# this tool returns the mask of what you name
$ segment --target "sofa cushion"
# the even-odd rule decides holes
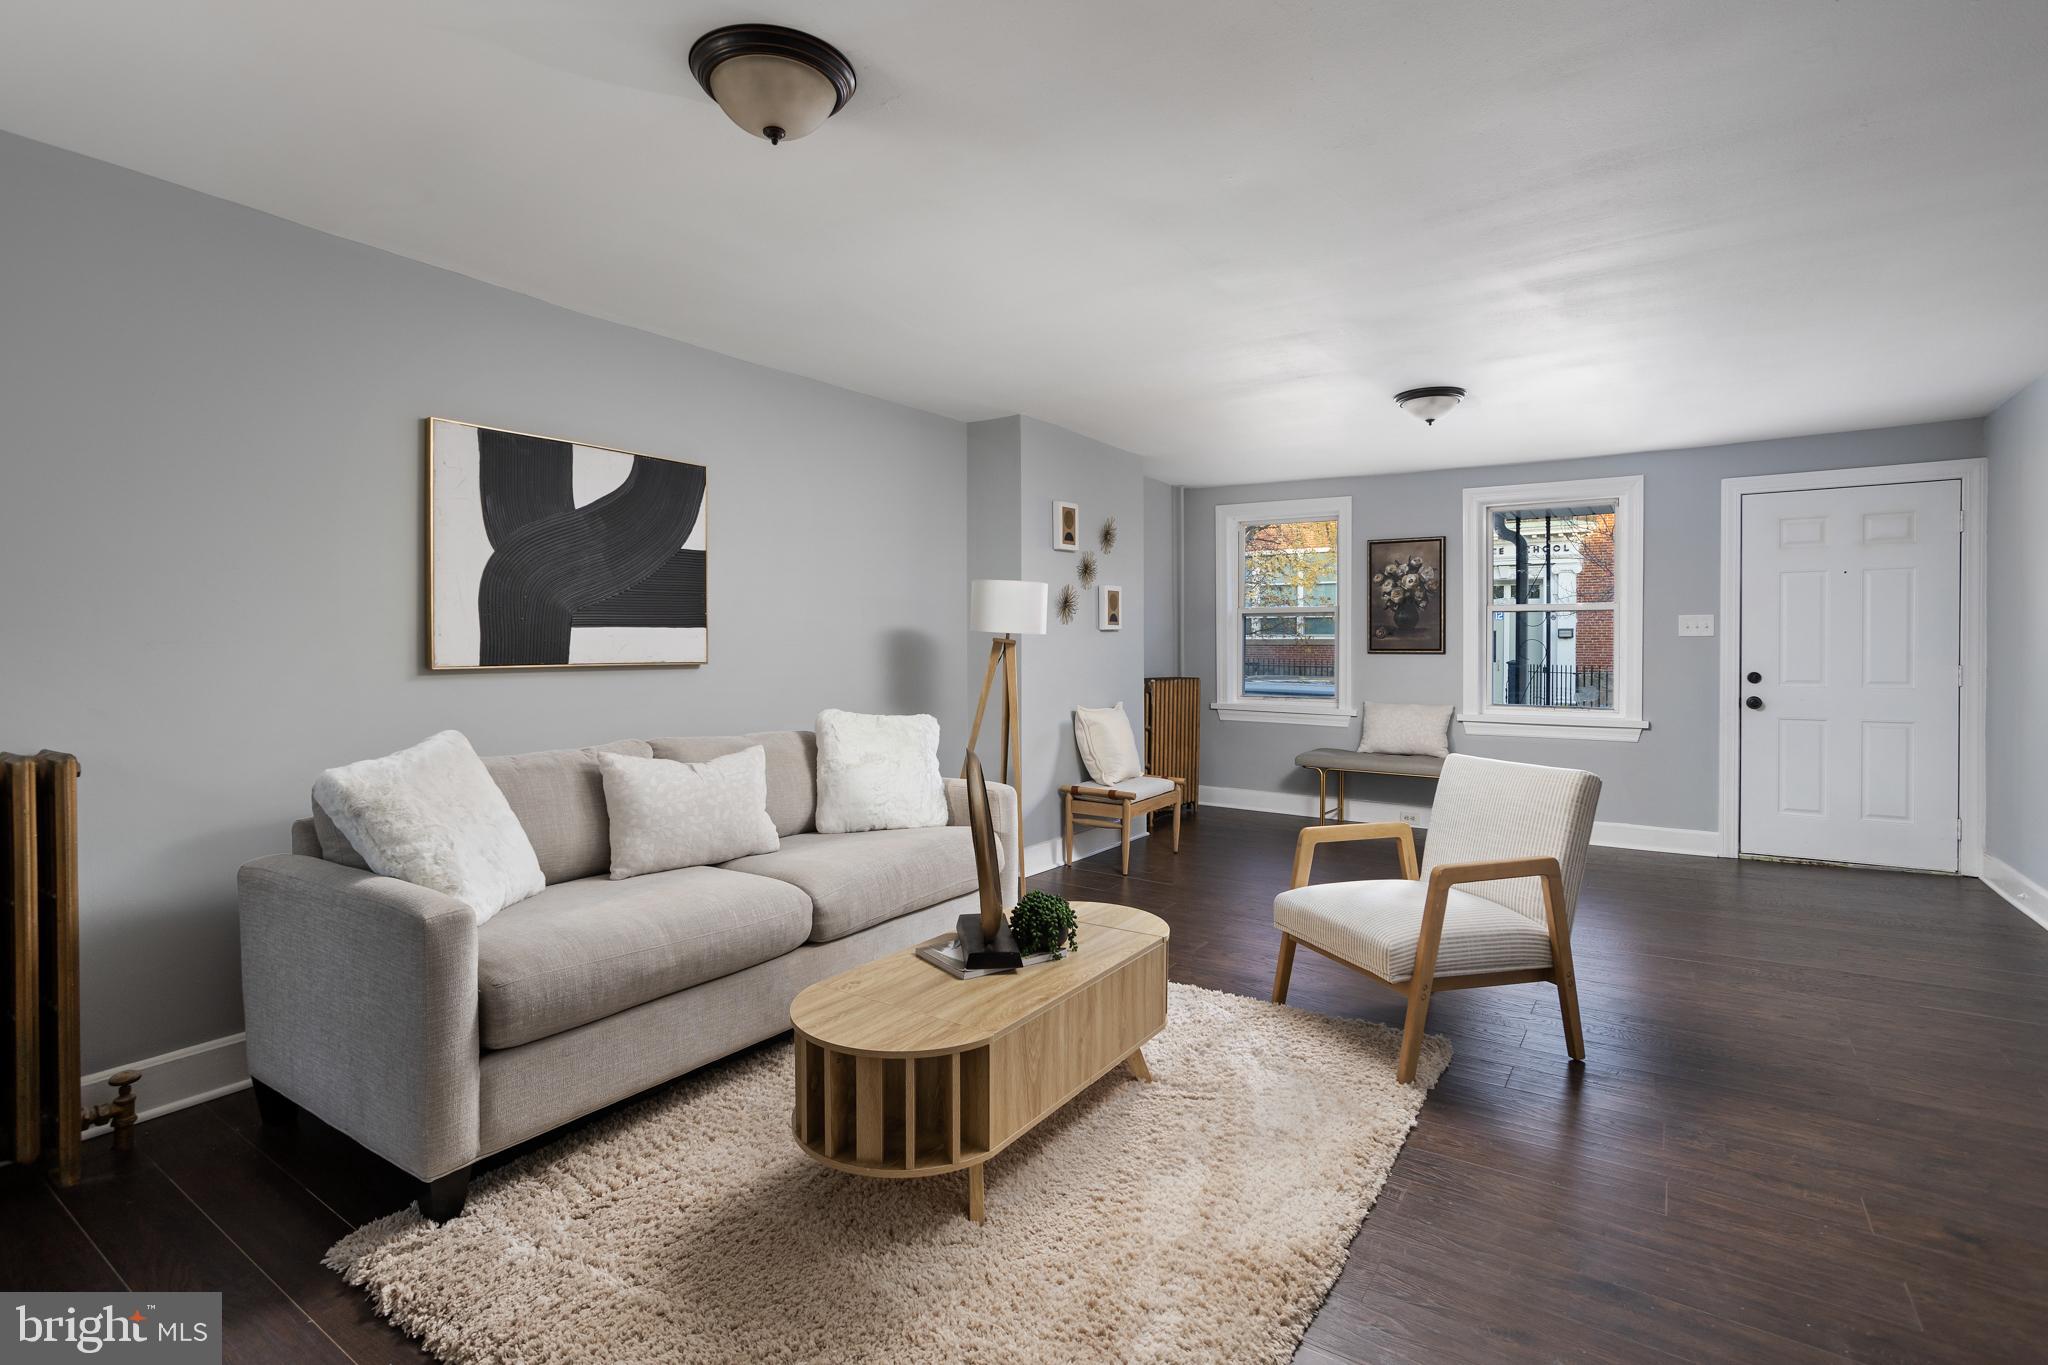
[[[559,883],[501,912],[477,930],[478,988],[482,1041],[485,1048],[506,1048],[539,1039],[779,956],[803,943],[813,926],[812,906],[801,890],[783,881],[708,867],[691,867],[615,882],[599,876]]]
[[[767,762],[767,807],[779,836],[784,838],[814,829],[816,797],[816,741],[811,731],[773,731],[734,736],[693,737],[673,736],[649,740],[652,757],[697,763],[731,754],[756,745],[764,749]]]
[[[808,937],[814,944],[831,941],[896,917],[973,891],[978,886],[969,829],[950,826],[837,834],[809,833],[785,838],[777,852],[744,857],[722,865],[728,870],[776,879],[801,889],[813,903],[814,922]]]
[[[623,740],[585,748],[547,751],[485,758],[483,762],[526,832],[549,885],[606,873],[610,865],[610,832],[598,753],[605,752],[650,758],[650,746],[642,740]]]

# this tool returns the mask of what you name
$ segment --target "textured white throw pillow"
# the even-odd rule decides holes
[[[450,729],[392,755],[331,769],[321,774],[314,787],[314,799],[371,871],[442,892],[471,906],[480,924],[503,908],[542,891],[546,882],[532,846],[509,804],[466,738]]]
[[[856,714],[828,708],[817,720],[817,787],[816,830],[825,833],[946,826],[950,811],[938,759],[940,725],[931,715],[895,716]]]
[[[1084,763],[1093,781],[1099,784],[1114,785],[1143,775],[1143,765],[1127,715],[1120,701],[1112,708],[1076,708],[1074,715],[1076,741]]]
[[[1448,754],[1448,732],[1454,708],[1448,705],[1366,703],[1359,752],[1434,756],[1441,757]]]
[[[610,826],[611,879],[616,880],[677,868],[721,863],[740,856],[777,851],[780,839],[767,810],[766,751],[759,745],[700,763],[609,753],[598,754]]]

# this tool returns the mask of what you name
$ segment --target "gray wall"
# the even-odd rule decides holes
[[[2038,884],[2048,885],[2048,719],[2041,702],[2048,687],[2048,611],[2042,604],[2048,591],[2048,386],[2044,377],[2004,404],[1986,421],[1991,510],[1990,563],[1989,765],[1987,851]]]
[[[1023,833],[1026,844],[1054,839],[1060,834],[1058,788],[1085,778],[1071,730],[1073,707],[1124,704],[1136,734],[1142,736],[1146,633],[1147,510],[1140,461],[1129,453],[1031,418],[1009,417],[971,424],[968,438],[973,506],[969,521],[978,538],[969,553],[975,576],[1046,581],[1055,598],[1061,586],[1073,583],[1082,601],[1072,623],[1062,625],[1050,609],[1047,635],[1023,639],[1019,653],[1022,696]],[[1096,585],[1083,590],[1075,576],[1080,554],[1052,548],[1052,502],[1071,501],[1079,506],[1083,548],[1095,552],[1100,566]],[[1106,633],[1098,628],[1098,592],[1105,583],[1123,588],[1123,629]],[[1000,753],[993,714],[985,726],[981,748],[985,765],[997,772]],[[1120,533],[1115,553],[1102,555],[1095,541],[1103,521],[1114,515]],[[1116,841],[1107,832],[1083,832],[1077,839],[1077,854]],[[985,666],[985,644],[977,639],[971,672],[977,689]]]
[[[1602,821],[1698,830],[1716,828],[1718,639],[1676,637],[1678,613],[1719,613],[1719,483],[1726,477],[1969,457],[1982,455],[1983,422],[1976,420],[1612,457],[1370,477],[1189,489],[1186,500],[1184,602],[1187,661],[1214,700],[1216,658],[1214,509],[1218,504],[1300,496],[1348,494],[1354,499],[1353,554],[1362,556],[1367,539],[1443,534],[1449,538],[1448,599],[1454,619],[1463,568],[1460,525],[1463,488],[1640,473],[1645,476],[1646,526],[1644,708],[1652,727],[1636,743],[1469,737],[1454,723],[1452,748],[1505,759],[1583,767],[1603,776]],[[1358,732],[1268,723],[1222,722],[1206,711],[1202,741],[1202,786],[1313,794],[1314,777],[1291,764],[1296,752],[1323,745],[1355,745]],[[1461,633],[1452,619],[1448,652],[1442,656],[1369,656],[1362,641],[1352,642],[1358,700],[1458,703],[1461,696]],[[1386,779],[1352,784],[1353,798],[1427,805],[1415,783]]]
[[[1179,555],[1181,539],[1178,515],[1178,488],[1155,479],[1145,478],[1143,488],[1145,511],[1145,558],[1144,563],[1145,603],[1144,666],[1146,676],[1173,676],[1179,674]]]
[[[935,711],[952,745],[964,738],[970,646],[964,623],[966,467],[963,425],[580,316],[72,154],[0,134],[0,411],[6,414],[0,493],[0,749],[74,749],[83,761],[85,1067],[96,1070],[240,1030],[234,871],[245,858],[280,850],[317,771],[457,726],[486,753],[580,744],[622,736],[809,725],[820,707]],[[435,675],[423,672],[423,417],[441,415],[690,458],[710,466],[712,663],[701,669]]]

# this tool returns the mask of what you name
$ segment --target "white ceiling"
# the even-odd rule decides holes
[[[960,418],[1026,412],[1153,458],[1158,476],[1196,484],[1591,454],[1979,415],[2048,367],[2048,5],[2039,0],[1308,2],[1304,0],[886,0],[712,4],[685,0],[93,0],[0,0],[0,126],[605,318]],[[854,102],[810,139],[774,149],[733,129],[689,78],[683,57],[702,30],[746,18],[794,24],[842,46],[861,75]],[[1475,398],[1432,430],[1395,411],[1392,392],[1425,383],[1463,383]]]

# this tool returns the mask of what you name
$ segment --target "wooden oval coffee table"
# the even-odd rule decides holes
[[[984,1163],[1049,1114],[1119,1064],[1150,1081],[1140,1047],[1164,1027],[1167,1006],[1167,924],[1148,912],[1112,903],[1075,902],[1081,947],[1061,960],[1006,975],[958,980],[905,950],[804,989],[791,1006],[795,1053],[794,1135],[811,1158],[836,1170],[872,1177],[917,1178],[967,1170],[969,1218],[984,1220]]]

